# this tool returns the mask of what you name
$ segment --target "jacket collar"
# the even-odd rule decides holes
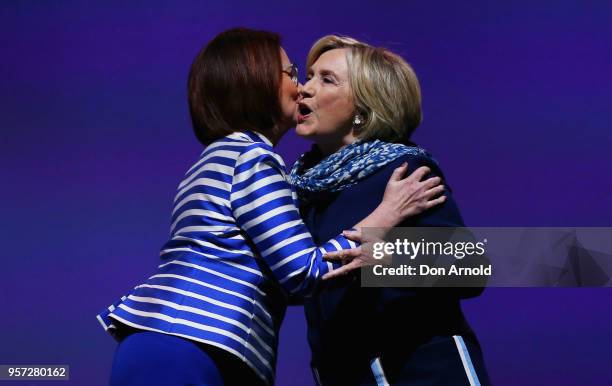
[[[266,144],[271,147],[273,147],[272,142],[264,135],[255,131],[247,130],[243,132],[235,132],[227,136],[230,138],[249,141],[252,142],[261,142]]]

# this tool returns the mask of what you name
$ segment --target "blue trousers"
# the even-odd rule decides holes
[[[186,385],[209,386],[260,385],[261,381],[246,364],[217,348],[178,337],[155,332],[137,331],[128,335],[119,343],[114,357],[110,380],[110,386],[182,386]]]

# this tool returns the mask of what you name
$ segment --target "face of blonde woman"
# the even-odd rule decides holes
[[[349,80],[346,56],[346,49],[335,49],[325,52],[313,63],[307,75],[307,81],[300,89],[300,100],[297,118],[296,134],[314,141],[327,153],[332,153],[354,140],[352,132],[352,121],[355,110]]]

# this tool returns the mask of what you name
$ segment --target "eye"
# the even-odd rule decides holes
[[[324,76],[322,79],[323,83],[334,83],[333,79],[332,78],[328,76]]]

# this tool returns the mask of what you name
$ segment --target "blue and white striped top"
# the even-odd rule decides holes
[[[322,260],[323,252],[355,247],[354,243],[339,235],[318,248],[297,212],[295,192],[287,181],[284,162],[273,150],[270,141],[262,135],[254,132],[238,132],[227,136],[209,145],[179,185],[172,215],[171,238],[161,249],[162,263],[154,275],[99,315],[98,319],[106,330],[115,330],[118,322],[132,327],[179,336],[219,347],[239,357],[268,384],[274,384],[277,338],[287,302],[287,293],[303,295],[309,293],[320,276],[333,269],[336,265]]]

